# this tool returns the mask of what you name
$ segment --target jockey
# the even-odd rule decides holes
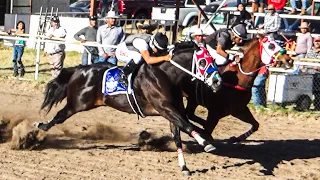
[[[122,75],[122,80],[127,79],[128,75],[132,73],[135,68],[137,68],[144,60],[148,64],[154,64],[159,63],[164,61],[168,61],[171,59],[171,55],[167,54],[168,39],[166,35],[162,33],[156,33],[150,37],[149,42],[147,40],[140,38],[136,38],[132,40],[132,43],[124,42],[120,43],[116,51],[116,56],[119,61],[126,63],[126,64],[122,69],[123,74]],[[131,50],[128,49],[129,46],[132,46]]]
[[[204,66],[200,67],[202,65],[197,65],[201,68],[197,69],[197,73],[198,75],[200,71],[200,75],[204,74],[205,76],[205,80],[206,84],[213,88],[214,91],[218,90],[221,80],[221,78],[218,72],[218,68],[213,61],[213,59],[212,57],[206,48],[205,40],[203,31],[199,28],[198,27],[191,35],[192,40],[201,50],[197,52],[196,51],[195,57],[198,59],[195,61],[199,62],[198,61],[200,62],[204,60],[207,61]],[[205,70],[205,73],[201,72],[202,71],[201,69]]]
[[[233,61],[235,60],[235,56],[231,54],[227,54],[226,51],[227,49],[231,49],[235,44],[239,45],[240,44],[247,38],[247,33],[246,28],[244,24],[238,24],[230,29],[226,28],[220,29],[216,31],[212,34],[208,36],[205,40],[207,46],[206,46],[211,56],[215,58],[215,61],[217,65],[224,65],[228,63],[228,61],[234,62]]]

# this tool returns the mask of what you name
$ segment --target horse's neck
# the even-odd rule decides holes
[[[231,83],[235,85],[237,85],[241,87],[248,88],[252,87],[253,83],[254,80],[258,73],[259,69],[261,66],[261,62],[259,52],[259,42],[255,39],[253,43],[252,41],[248,46],[244,47],[244,58],[240,61],[241,71],[238,64],[236,67],[231,67],[228,65],[224,67],[220,67],[218,71],[225,73],[229,71],[234,71],[236,72],[237,80],[237,84],[235,84],[235,79],[230,77],[231,76],[227,77],[222,76],[223,80],[227,83]],[[252,74],[248,75],[243,73],[250,73],[248,72],[252,72]]]
[[[190,76],[190,78],[192,77],[188,74],[183,72],[182,70],[170,63],[163,63],[159,65],[159,68],[163,70],[168,76],[172,81],[177,82],[182,79],[186,77],[186,76]],[[177,53],[173,56],[172,60],[184,68],[189,71],[193,71],[190,69],[192,68],[193,54],[194,50],[191,49],[184,52]]]

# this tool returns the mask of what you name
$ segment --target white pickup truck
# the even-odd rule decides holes
[[[179,16],[178,25],[181,26],[185,27],[197,24],[198,16],[199,11],[197,7],[193,2],[192,0],[180,0],[180,5]],[[176,6],[168,6],[164,5],[160,7],[153,7],[152,12],[152,20],[159,21],[159,19],[161,24],[164,24],[164,22],[174,22],[176,13]],[[206,5],[208,5],[212,0],[195,0],[200,6],[202,8]],[[169,1],[177,1],[175,0],[166,0]]]

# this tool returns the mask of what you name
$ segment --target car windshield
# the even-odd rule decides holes
[[[69,6],[71,7],[79,7],[77,8],[87,7],[90,3],[90,1],[76,1],[78,2],[74,2],[74,3]]]
[[[224,13],[220,12],[222,13],[217,13],[211,22],[214,24],[222,24],[220,25],[226,24],[225,17],[226,17]],[[201,24],[205,24],[207,23],[205,19],[203,18],[202,17]],[[209,19],[212,17],[208,16]]]

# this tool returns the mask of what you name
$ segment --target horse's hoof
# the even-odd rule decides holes
[[[215,150],[217,149],[213,146],[214,145],[209,144],[205,146],[204,149],[207,153],[210,153],[214,151]]]
[[[241,141],[240,140],[240,139],[234,136],[233,136],[228,139],[228,143],[233,144]]]
[[[191,174],[189,169],[185,166],[183,166],[182,169],[182,175],[185,176],[190,176]]]
[[[36,128],[44,131],[47,131],[49,129],[45,126],[47,125],[41,122],[36,122],[32,125]]]

